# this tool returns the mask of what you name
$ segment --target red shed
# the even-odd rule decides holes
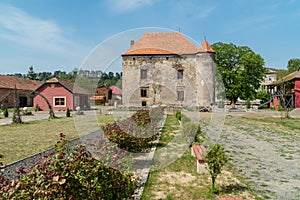
[[[289,108],[300,108],[300,71],[295,71],[282,78],[281,80],[275,81],[266,85],[269,89],[274,88],[275,91],[273,95],[273,102],[270,103],[271,108],[272,107],[277,105],[281,105],[282,107]]]
[[[54,110],[67,110],[68,107],[71,110],[75,110],[75,108],[79,106],[82,109],[86,109],[90,108],[90,104],[89,100],[88,93],[81,88],[77,86],[73,83],[69,81],[63,80],[56,78],[51,78],[45,82],[37,88],[32,92],[34,96],[33,99],[34,103],[34,107],[38,106],[41,110],[48,110],[48,106],[46,102],[38,93],[46,97],[49,102]]]

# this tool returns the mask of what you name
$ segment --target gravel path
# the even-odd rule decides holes
[[[21,116],[22,121],[24,122],[35,121],[35,120],[48,119],[49,117],[49,112],[47,111],[40,111],[38,112],[34,112],[33,115],[23,116]],[[12,119],[11,116],[7,118],[0,118],[0,125],[10,124],[12,123]],[[66,116],[66,112],[64,111],[55,111],[55,116],[59,117]],[[12,115],[12,113],[9,114]]]
[[[241,118],[227,117],[226,120],[221,137],[222,137],[222,142],[229,151],[232,164],[236,167],[241,176],[250,182],[250,186],[264,199],[294,199],[300,200],[300,131],[296,130],[292,131],[269,123],[265,123],[258,121]]]

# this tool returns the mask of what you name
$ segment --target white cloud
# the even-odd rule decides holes
[[[119,13],[127,12],[135,10],[145,6],[148,6],[153,4],[155,0],[108,0],[107,2],[114,12]]]
[[[8,5],[0,4],[0,40],[3,40],[13,42],[18,45],[22,45],[23,47],[32,48],[38,50],[50,52],[55,53],[72,53],[73,49],[80,47],[76,43],[71,41],[67,39],[63,36],[63,31],[55,22],[34,17],[17,8]]]

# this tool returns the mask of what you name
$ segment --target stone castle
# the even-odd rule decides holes
[[[209,109],[215,102],[215,77],[214,73],[215,67],[214,57],[215,53],[206,40],[203,41],[202,45],[198,48],[186,37],[182,34],[178,32],[161,32],[157,33],[147,33],[135,42],[130,40],[130,47],[122,56],[122,74],[123,105],[128,106],[141,106],[162,105],[178,107],[184,106],[189,107],[194,107],[202,109]]]

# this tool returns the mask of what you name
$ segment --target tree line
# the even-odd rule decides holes
[[[238,98],[245,100],[252,100],[256,98],[261,99],[263,95],[266,99],[270,95],[260,90],[260,85],[266,72],[266,68],[264,66],[264,59],[260,55],[256,53],[247,46],[238,46],[232,43],[227,44],[222,42],[218,42],[211,45],[213,49],[214,49],[216,53],[215,57],[216,65],[219,75],[218,80],[224,84],[226,99],[231,100],[233,99],[236,102]],[[300,69],[300,59],[296,58],[293,58],[288,61],[287,70],[283,69],[274,69],[278,75],[278,79],[280,79],[292,72],[296,71]]]
[[[26,78],[31,80],[44,81],[54,77],[64,80],[69,80],[67,81],[75,82],[77,76],[85,77],[95,79],[99,79],[98,82],[98,86],[106,85],[109,86],[115,85],[119,82],[121,81],[122,73],[122,72],[118,73],[120,72],[113,73],[115,72],[109,72],[107,73],[100,70],[95,70],[97,71],[91,70],[74,69],[70,72],[62,71],[61,70],[57,70],[53,72],[46,71],[44,72],[35,72],[33,66],[30,66],[27,73],[25,74],[19,73],[11,74],[7,74],[10,76],[14,76],[20,78]]]

